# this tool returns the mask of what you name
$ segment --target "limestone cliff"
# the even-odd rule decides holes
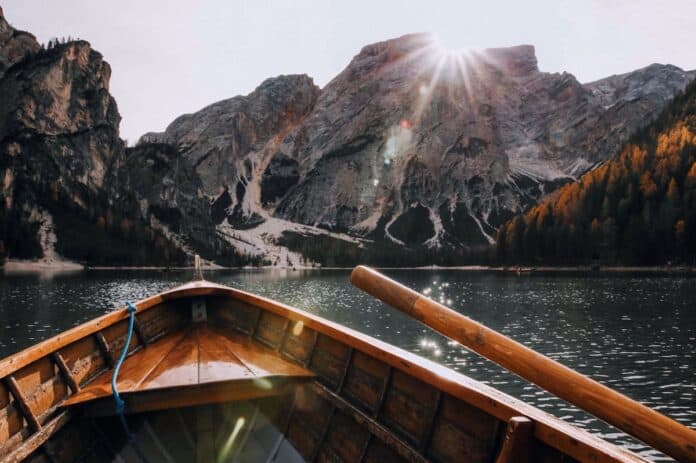
[[[148,134],[143,139],[165,142],[182,149],[183,161],[197,173],[214,206],[211,212],[219,227],[247,231],[272,218],[287,224],[301,224],[404,248],[455,249],[484,247],[491,243],[498,226],[551,191],[611,157],[634,131],[649,122],[695,75],[669,65],[655,65],[588,84],[579,83],[570,73],[540,73],[533,47],[528,45],[455,55],[439,50],[430,35],[417,34],[366,46],[339,75],[319,91],[306,76],[286,76],[266,81],[250,95],[226,100],[175,120],[162,134]]]
[[[120,114],[109,90],[110,66],[86,41],[55,42],[46,50],[31,34],[13,29],[0,12],[0,257],[39,258],[55,254],[92,264],[183,263],[194,251],[222,264],[270,263],[297,266],[304,257],[329,263],[324,256],[344,256],[329,262],[343,265],[368,257],[376,262],[403,263],[391,257],[410,254],[409,263],[462,262],[476,249],[487,249],[500,225],[548,193],[612,157],[633,132],[650,122],[695,75],[670,65],[654,65],[583,85],[570,74],[540,72],[532,45],[454,54],[439,49],[432,37],[418,33],[364,47],[340,74],[320,90],[307,75],[289,75],[268,79],[249,95],[229,98],[175,119],[162,133],[146,133],[135,148],[126,148],[118,133]]]

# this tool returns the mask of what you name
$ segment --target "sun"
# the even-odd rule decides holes
[[[401,154],[406,153],[406,147],[410,146],[414,134],[425,120],[445,116],[431,112],[434,101],[447,101],[451,107],[465,111],[469,108],[477,108],[476,93],[481,91],[491,69],[500,69],[498,65],[486,52],[473,51],[452,40],[446,41],[434,34],[420,33],[408,37],[409,43],[408,51],[389,63],[389,66],[405,66],[409,68],[409,73],[413,72],[412,89],[414,99],[408,114],[402,114],[400,119],[389,128],[384,150],[382,154],[384,166],[389,166],[399,160]],[[378,167],[374,164],[373,180],[370,185],[370,190],[374,192],[381,183],[380,178],[382,174]]]
[[[449,57],[457,57],[466,54],[470,49],[469,47],[463,46],[457,43],[457,41],[450,38],[449,39],[444,36],[433,34],[431,34],[431,46],[436,54]]]

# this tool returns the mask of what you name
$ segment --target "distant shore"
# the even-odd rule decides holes
[[[566,273],[587,274],[653,273],[660,274],[696,274],[696,267],[692,266],[601,266],[597,267],[589,266],[482,266],[478,265],[462,266],[445,266],[429,265],[431,266],[403,267],[374,266],[381,270],[421,270],[505,273],[520,275]],[[169,272],[192,271],[194,266],[88,266],[67,260],[55,261],[48,261],[6,260],[2,267],[3,273],[7,274],[58,273],[69,273],[87,271],[154,271]],[[265,266],[225,267],[213,264],[203,265],[203,270],[211,272],[220,271],[271,271],[276,270],[285,271],[350,270],[354,267],[290,266]]]

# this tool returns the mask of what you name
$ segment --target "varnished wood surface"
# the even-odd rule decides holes
[[[62,412],[50,421],[37,432],[32,435],[17,448],[0,460],[3,463],[18,463],[22,461],[28,456],[42,445],[56,432],[68,423],[71,418],[70,410]]]
[[[446,413],[451,401],[469,404],[471,411],[505,422],[514,416],[525,416],[534,421],[535,437],[543,445],[583,462],[640,462],[644,460],[628,451],[621,449],[501,392],[428,360],[312,314],[254,294],[203,281],[189,283],[138,302],[138,315],[153,342],[132,355],[142,355],[155,344],[159,333],[169,333],[166,339],[175,332],[170,328],[149,330],[147,320],[157,320],[157,326],[179,326],[185,313],[178,309],[188,307],[190,297],[206,297],[207,301],[224,301],[227,320],[232,321],[245,311],[251,316],[239,327],[247,334],[279,351],[273,352],[273,358],[285,363],[297,361],[298,365],[306,365],[326,379],[340,392],[347,373],[363,375],[363,380],[372,381],[384,375],[392,377],[401,392],[393,396],[389,391],[375,401],[376,407],[366,416],[385,415],[378,420],[392,419],[400,404],[410,404],[405,398],[411,388],[400,375],[388,373],[393,369],[437,390],[428,409],[416,412],[430,423],[437,412],[440,394],[450,400],[443,402],[442,413]],[[20,370],[33,371],[43,364],[44,357],[59,350],[66,354],[66,362],[75,373],[76,379],[83,388],[89,387],[86,381],[104,368],[94,353],[96,346],[95,333],[105,332],[110,343],[122,335],[127,314],[126,310],[119,310],[81,325],[0,362],[0,373],[6,376]],[[405,427],[404,431],[419,435],[412,445],[425,446],[429,441],[446,442],[445,428],[428,425],[431,429],[427,433],[418,428]],[[365,461],[378,461],[383,449],[375,438],[365,449]],[[216,354],[218,343],[198,349],[203,356]],[[364,362],[363,354],[387,366],[374,369]],[[7,440],[8,450],[27,434],[25,430]],[[366,398],[361,389],[352,386],[346,390],[357,398]],[[245,365],[249,369],[256,367],[264,371],[276,370],[278,366]],[[162,387],[146,394],[154,394],[158,391],[182,389]],[[113,402],[103,398],[104,407],[113,408]],[[290,331],[299,326],[300,336],[294,336]],[[574,461],[551,457],[543,461]],[[213,382],[202,385],[218,386],[225,383]],[[157,362],[150,362],[149,367],[157,369]],[[77,366],[73,359],[88,363]],[[9,406],[7,412],[17,415]],[[262,346],[252,344],[263,351]]]
[[[533,431],[534,423],[526,417],[513,417],[508,422],[505,436],[501,450],[496,460],[496,463],[533,463]]]
[[[223,331],[205,324],[193,324],[185,329],[178,331],[152,343],[127,358],[121,367],[117,382],[119,392],[125,396],[149,390],[203,385],[207,383],[224,382],[229,385],[230,382],[249,379],[260,380],[267,377],[285,377],[310,378],[314,376],[309,370],[280,358],[277,353],[252,341],[248,336],[232,331]],[[79,392],[63,402],[62,406],[69,406],[112,395],[111,386],[112,370],[107,370]]]
[[[269,375],[262,378],[240,378],[229,380],[204,383],[195,385],[168,387],[135,391],[131,391],[122,395],[125,405],[125,414],[148,412],[146,411],[178,409],[211,404],[222,404],[274,396],[293,394],[298,387],[312,380],[312,376],[295,376]],[[115,414],[113,398],[106,396],[82,404],[86,409],[86,414],[90,416],[109,416]]]
[[[696,463],[696,430],[691,429],[662,414],[631,399],[517,342],[410,289],[367,267],[359,266],[351,273],[351,281],[354,285],[409,315],[417,320],[548,391],[647,443],[651,446],[685,463]]]
[[[124,308],[108,313],[39,343],[4,359],[0,360],[0,377],[4,377],[23,367],[72,343],[85,337],[96,333],[103,329],[128,318],[129,314],[125,307]],[[228,288],[224,286],[204,281],[195,281],[181,285],[170,290],[139,301],[135,304],[137,308],[136,314],[150,309],[167,300],[189,297],[200,296],[217,293]]]
[[[294,321],[301,321],[305,327],[313,329],[351,348],[365,353],[388,364],[397,369],[460,399],[505,422],[514,416],[526,416],[535,422],[535,437],[551,447],[579,461],[586,462],[645,462],[646,460],[627,450],[611,444],[589,433],[502,392],[434,362],[346,327],[301,310],[255,294],[231,288],[212,293],[227,296],[242,302],[288,318]]]

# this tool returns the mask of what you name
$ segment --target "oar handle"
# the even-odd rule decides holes
[[[350,278],[352,284],[375,297],[407,314],[415,319],[562,399],[611,424],[681,462],[696,463],[696,431],[629,398],[529,348],[398,283],[368,267],[358,266],[353,271]]]

